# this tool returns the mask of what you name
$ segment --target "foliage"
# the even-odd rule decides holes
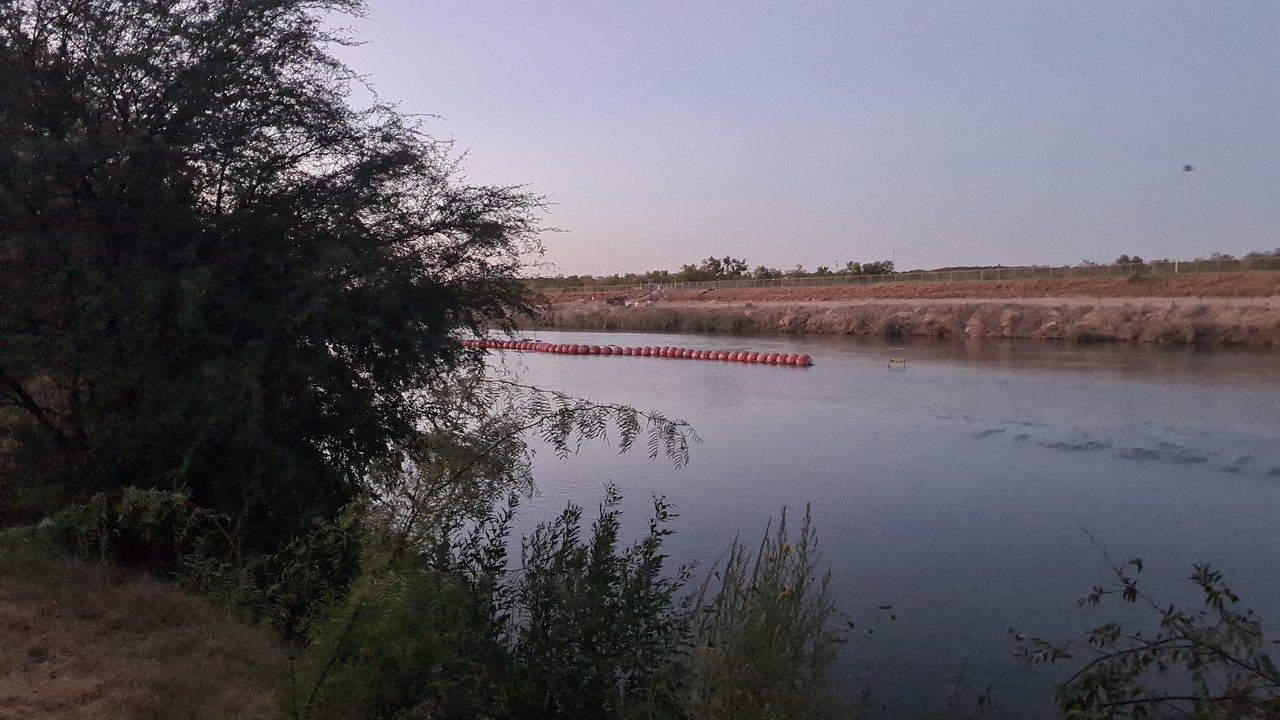
[[[685,567],[678,570],[674,578],[664,578],[661,544],[670,531],[663,525],[673,517],[665,500],[656,497],[645,538],[619,553],[620,495],[610,485],[588,539],[581,538],[581,508],[571,504],[553,523],[541,525],[524,543],[522,554],[524,570],[512,589],[515,603],[513,650],[522,670],[534,681],[538,714],[569,717],[610,717],[622,714],[623,708],[652,710],[661,703],[655,682],[669,671],[685,641],[685,619],[673,597],[689,576]]]
[[[130,485],[188,489],[197,506],[238,515],[247,539],[263,549],[301,532],[354,499],[366,463],[415,434],[432,409],[417,395],[474,359],[453,339],[458,331],[507,326],[530,305],[524,286],[514,280],[523,253],[538,252],[536,212],[542,201],[518,188],[468,186],[448,143],[425,137],[412,120],[383,105],[360,111],[347,106],[352,75],[327,50],[345,41],[320,25],[329,12],[361,12],[359,0],[12,0],[0,8],[0,405],[26,420],[4,424],[2,443],[18,452],[4,494],[8,519],[32,518],[64,504]],[[35,507],[16,507],[20,497],[32,497]]]
[[[1091,630],[1082,645],[1092,657],[1079,670],[1057,686],[1057,701],[1068,719],[1107,720],[1115,718],[1273,718],[1280,712],[1280,671],[1264,648],[1272,643],[1265,638],[1260,620],[1249,610],[1237,610],[1239,598],[1224,581],[1220,572],[1198,564],[1190,579],[1204,597],[1204,608],[1192,611],[1156,603],[1137,586],[1143,563],[1135,558],[1120,566],[1108,559],[1116,580],[1111,587],[1096,587],[1080,601],[1081,605],[1098,605],[1107,597],[1119,595],[1123,602],[1144,605],[1160,617],[1155,632],[1131,631],[1112,621]],[[1072,659],[1073,643],[1058,645],[1041,639],[1020,637],[1023,657],[1033,663],[1051,663]]]
[[[225,543],[198,541],[202,533],[219,534],[219,520],[175,492],[131,490],[60,515],[43,528],[58,537],[81,539],[84,549],[110,548],[121,533],[181,539],[177,574],[185,583],[273,628],[291,651],[291,680],[285,694],[288,714],[296,718],[408,718],[412,717],[577,718],[829,717],[836,710],[827,676],[838,638],[826,626],[831,610],[826,577],[817,575],[817,545],[807,520],[794,546],[788,536],[785,517],[755,556],[735,542],[713,590],[710,578],[691,596],[677,596],[690,575],[685,567],[667,575],[662,547],[673,514],[663,498],[655,498],[646,533],[630,546],[621,545],[620,495],[609,486],[595,521],[585,533],[581,508],[573,505],[523,539],[520,568],[511,568],[505,551],[516,498],[491,506],[482,517],[449,516],[450,493],[364,500],[332,525],[319,526],[273,553],[228,557]],[[334,560],[358,554],[355,569],[343,575]]]
[[[824,265],[811,273],[806,272],[802,266],[787,271],[760,265],[749,271],[747,261],[727,256],[723,258],[708,257],[698,265],[684,264],[678,271],[656,270],[639,273],[621,273],[605,276],[580,275],[529,278],[525,281],[532,287],[541,289],[554,288],[603,287],[648,284],[667,284],[681,282],[703,282],[723,280],[764,279],[792,277],[852,276],[885,275],[894,273],[894,263],[888,260],[864,263],[851,261],[833,271]]]
[[[819,554],[808,508],[796,543],[790,542],[785,507],[773,538],[767,532],[754,556],[745,545],[734,542],[722,567],[718,565],[693,597],[691,671],[686,700],[689,718],[819,718],[836,716],[837,707],[828,672],[842,638],[827,627],[834,609],[829,588],[829,573],[821,576],[817,569]]]

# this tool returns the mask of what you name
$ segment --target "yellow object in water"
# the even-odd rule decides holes
[[[905,358],[889,358],[889,362],[888,369],[893,370],[896,366],[901,369],[905,371],[905,366],[906,362]]]

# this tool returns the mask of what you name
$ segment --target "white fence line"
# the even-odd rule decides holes
[[[543,286],[544,289],[573,289],[626,292],[631,291],[792,287],[815,287],[893,283],[1047,279],[1101,278],[1232,272],[1280,271],[1280,257],[1269,256],[1226,260],[1206,260],[1100,265],[1045,267],[1039,266],[895,273],[882,275],[837,275],[756,279],[722,280],[622,285]]]

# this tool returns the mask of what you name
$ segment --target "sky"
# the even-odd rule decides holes
[[[424,130],[466,152],[469,182],[523,186],[553,202],[546,216],[546,274],[606,274],[664,269],[727,255],[783,269],[894,259],[899,270],[960,265],[1057,265],[1111,261],[1121,254],[1180,259],[1280,248],[1280,3],[1273,0],[844,0],[697,0],[370,0],[368,17],[339,19],[363,45],[338,49],[338,56],[404,112],[425,114]]]

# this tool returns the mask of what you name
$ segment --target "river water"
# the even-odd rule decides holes
[[[1034,675],[1018,659],[1011,631],[1061,640],[1114,618],[1154,623],[1151,617],[1113,606],[1080,609],[1075,600],[1110,577],[1103,551],[1120,561],[1136,556],[1145,560],[1144,585],[1159,601],[1195,604],[1186,577],[1198,561],[1220,567],[1246,604],[1280,623],[1280,533],[1280,353],[1024,341],[953,342],[834,337],[759,337],[541,332],[544,341],[809,353],[816,365],[804,368],[622,356],[576,356],[508,352],[502,361],[530,384],[689,420],[703,439],[684,468],[594,444],[566,461],[542,451],[535,464],[539,495],[523,506],[522,524],[552,517],[570,500],[593,508],[609,480],[624,492],[629,523],[638,535],[653,492],[666,495],[680,514],[667,547],[674,562],[713,562],[738,534],[756,541],[784,504],[795,521],[809,502],[839,609],[855,626],[837,670],[851,688],[870,688],[873,700],[900,712],[939,705],[955,690],[991,695],[998,717],[1038,717],[1051,715],[1049,680],[1061,674],[1055,667]],[[906,358],[905,371],[888,370],[888,357]]]

